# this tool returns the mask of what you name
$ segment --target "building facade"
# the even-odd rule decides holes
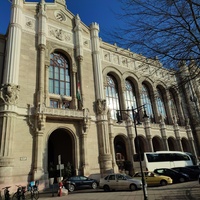
[[[6,35],[0,35],[0,80],[1,84],[0,97],[0,186],[23,184],[33,180],[39,180],[46,188],[49,178],[59,176],[59,166],[65,166],[61,176],[66,176],[70,165],[71,174],[80,174],[97,178],[107,173],[126,169],[126,163],[130,163],[134,171],[134,164],[133,155],[138,152],[136,145],[136,134],[133,121],[137,114],[137,133],[141,151],[175,150],[190,152],[196,156],[200,156],[198,148],[200,139],[199,114],[199,82],[197,78],[177,89],[180,81],[191,74],[190,70],[183,62],[180,66],[180,72],[178,76],[163,67],[157,59],[148,59],[143,56],[104,42],[99,36],[99,25],[95,22],[88,27],[81,20],[79,16],[71,13],[67,8],[65,0],[57,0],[53,3],[47,3],[43,0],[39,3],[29,2],[22,0],[12,0],[12,7],[10,24]],[[117,123],[117,110],[121,110],[122,123]],[[146,113],[149,118],[141,118]]]

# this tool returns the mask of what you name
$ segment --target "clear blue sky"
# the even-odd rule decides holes
[[[100,28],[100,36],[105,42],[104,37],[105,33],[111,31],[114,27],[118,26],[119,21],[118,21],[114,12],[118,13],[119,11],[120,13],[120,5],[118,1],[119,0],[66,0],[67,7],[74,15],[79,14],[80,17],[83,23],[85,23],[88,27],[92,22],[96,22],[99,24]],[[11,5],[10,0],[0,0],[0,32],[1,34],[5,34],[7,29],[10,18],[10,9]],[[26,2],[40,2],[40,0],[26,0]],[[46,0],[46,2],[54,2],[54,0]]]

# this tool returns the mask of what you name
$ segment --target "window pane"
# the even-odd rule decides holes
[[[116,110],[119,109],[119,104],[118,89],[116,81],[114,77],[109,75],[107,76],[107,80],[106,95],[107,95],[106,98],[107,100],[108,98],[107,105],[110,109],[111,111],[111,115],[113,119],[116,119]]]
[[[55,94],[59,94],[59,81],[56,81],[54,82],[55,86]]]
[[[145,84],[142,84],[142,94],[141,96],[142,102],[145,106],[146,112],[147,114],[150,118],[152,122],[156,120],[154,120],[153,108],[152,110],[152,105],[150,97],[150,94],[148,88]]]
[[[53,67],[51,65],[49,68],[49,78],[53,78]]]
[[[55,70],[55,74],[54,75],[55,79],[59,79],[59,69],[60,68],[56,67],[53,69]]]
[[[160,116],[161,116],[165,119],[166,118],[166,114],[164,102],[162,95],[162,94],[159,88],[157,88],[157,99],[156,99],[158,111]]]
[[[64,69],[62,67],[60,70],[60,80],[64,80]]]
[[[126,105],[127,109],[132,109],[133,107],[133,109],[137,108],[136,98],[135,91],[133,85],[129,80],[125,80],[126,89],[125,93],[125,97]],[[132,113],[130,113],[130,114],[133,119]]]
[[[70,77],[70,73],[69,69],[68,60],[62,55],[58,53],[52,53],[50,56],[50,61],[51,65],[49,67],[49,92],[52,93],[69,96],[71,94],[70,87],[71,82]]]

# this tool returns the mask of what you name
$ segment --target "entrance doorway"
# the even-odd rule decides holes
[[[75,156],[74,149],[75,149],[74,145],[74,141],[71,135],[71,133],[64,129],[58,129],[51,133],[51,134],[48,141],[48,166],[49,178],[56,178],[60,176],[60,170],[57,170],[58,161],[58,157],[60,154],[61,158],[61,164],[65,165],[64,166],[64,169],[61,170],[62,176],[64,178],[66,178],[74,174],[74,164]]]

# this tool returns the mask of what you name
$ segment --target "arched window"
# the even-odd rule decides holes
[[[142,103],[145,105],[146,113],[149,117],[151,119],[151,123],[152,122],[156,121],[154,120],[154,116],[153,112],[152,105],[150,97],[150,93],[148,87],[144,84],[142,84],[142,96],[141,94]]]
[[[49,76],[49,93],[52,94],[63,96],[70,96],[71,94],[70,76],[69,63],[68,59],[61,54],[59,53],[52,53],[50,56]],[[50,99],[50,106],[53,107],[61,107],[59,100],[54,99]],[[62,104],[66,103],[68,102],[62,102]]]
[[[169,91],[170,98],[169,101],[169,105],[171,109],[172,113],[172,117],[175,116],[176,116],[177,121],[179,121],[179,119],[177,107],[174,95],[172,91]]]
[[[158,87],[157,89],[157,96],[156,100],[158,111],[158,115],[161,116],[166,120],[167,119],[165,106],[162,92],[161,91]]]
[[[126,108],[128,109],[132,109],[133,107],[133,109],[137,108],[136,98],[135,91],[135,90],[132,83],[128,80],[125,80],[125,87],[126,85],[125,96]],[[131,116],[132,117],[133,119],[133,116]],[[132,115],[132,113],[130,114]]]
[[[107,106],[110,108],[111,112],[111,117],[114,119],[116,119],[116,110],[120,109],[119,108],[119,99],[117,83],[114,77],[110,75],[107,75],[107,81],[106,94],[106,98]]]

